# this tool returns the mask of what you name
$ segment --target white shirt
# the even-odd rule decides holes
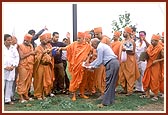
[[[97,58],[91,63],[89,64],[95,68],[97,68],[99,65],[104,64],[105,65],[108,61],[112,59],[116,59],[117,57],[114,53],[112,49],[110,48],[111,47],[106,44],[100,42],[97,47]]]
[[[11,45],[9,48],[9,50],[4,44],[4,49],[3,47],[4,52],[3,56],[4,60],[3,59],[4,65],[3,63],[4,66],[2,67],[6,68],[8,66],[13,66],[11,65],[16,66],[18,66],[19,60],[19,54],[17,50],[14,46]],[[15,79],[15,69],[14,69],[11,71],[5,70],[4,68],[4,79],[10,81]]]
[[[135,51],[137,56],[138,56],[138,60],[139,58],[141,53],[145,51],[146,51],[147,47],[145,41],[142,41],[142,45],[140,47],[140,40],[138,40],[134,43],[136,43],[136,47]]]

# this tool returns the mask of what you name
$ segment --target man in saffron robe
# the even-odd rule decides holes
[[[31,43],[32,35],[28,34],[27,33],[24,37],[24,42],[18,46],[18,49],[20,57],[20,61],[18,66],[18,70],[19,76],[17,86],[17,91],[20,97],[20,102],[23,103],[27,101],[25,100],[32,100],[32,98],[29,98],[28,94],[30,86],[31,86],[33,70],[34,59],[34,55],[37,53],[33,50],[33,47]]]
[[[119,51],[121,43],[119,40],[121,33],[119,31],[115,31],[113,36],[113,40],[115,40],[111,43],[111,47],[113,51],[115,54],[116,55],[119,57]]]
[[[119,59],[119,54],[121,43],[119,40],[121,33],[122,32],[116,31],[115,31],[113,36],[113,40],[115,40],[111,43],[111,47],[112,49],[116,56],[117,54],[118,58]],[[116,82],[116,88],[118,85],[118,78]],[[121,61],[119,61],[119,62],[120,62]]]
[[[139,78],[140,74],[138,68],[138,67],[135,56],[135,46],[136,46],[134,41],[133,40],[132,38],[131,40],[132,29],[130,27],[126,27],[124,30],[123,37],[124,35],[125,40],[123,40],[121,46],[120,50],[120,54],[119,54],[120,56],[122,51],[126,52],[127,56],[127,60],[123,62],[120,63],[119,76],[119,80],[118,80],[120,85],[121,85],[124,90],[123,92],[120,92],[126,94],[126,96],[128,96],[132,94],[133,92],[134,85],[136,80]]]
[[[84,69],[84,73],[82,81],[80,87],[80,92],[81,94],[79,95],[84,97],[82,98],[90,98],[86,96],[84,96],[84,94],[85,90],[86,90],[91,93],[93,92],[91,91],[95,92],[93,87],[95,86],[93,86],[94,78],[94,71],[91,71],[85,68]],[[90,32],[85,32],[84,35],[84,39],[88,45],[89,43],[90,45],[91,36],[92,35],[88,33]],[[90,56],[91,54],[92,56],[91,51],[86,61],[86,63],[89,63],[90,61]]]
[[[69,63],[69,69],[68,67],[70,73],[72,77],[70,81],[69,91],[73,93],[72,101],[75,101],[76,99],[76,92],[80,87],[80,85],[82,81],[84,72],[84,68],[82,67],[82,63],[86,60],[91,49],[91,46],[84,41],[84,33],[82,32],[78,32],[77,39],[78,40],[69,45],[65,47],[60,47],[60,50],[67,50],[67,59]],[[83,98],[87,97],[85,95],[81,95],[82,99]],[[81,92],[80,92],[81,94],[83,93]]]
[[[160,90],[161,96],[159,97],[164,97],[164,32],[162,32],[162,36],[160,42],[159,42],[162,46],[163,47],[162,54],[163,52],[161,59],[162,57],[162,61],[160,61],[161,66],[161,70],[162,74],[161,72],[160,86]]]
[[[34,89],[34,96],[39,100],[45,99],[46,97],[47,96],[51,94],[51,89],[53,85],[53,71],[52,73],[53,67],[53,63],[51,55],[51,50],[52,50],[50,45],[48,45],[48,39],[51,38],[51,34],[47,33],[40,35],[40,40],[41,44],[35,48],[35,51],[38,53],[35,55],[35,59],[34,74],[34,83],[33,81]]]
[[[158,43],[160,39],[160,36],[158,35],[153,35],[151,39],[151,46],[150,44],[146,51],[149,57],[149,59],[147,61],[147,66],[144,74],[143,79],[142,81],[144,90],[146,94],[145,96],[141,96],[141,97],[145,97],[150,98],[150,91],[149,93],[150,89],[154,94],[154,97],[151,99],[155,101],[158,100],[158,94],[159,90],[160,80],[159,81],[161,74],[161,68],[160,63],[153,63],[155,60],[160,59],[161,55],[162,57],[162,53],[161,53],[163,49],[163,47]]]

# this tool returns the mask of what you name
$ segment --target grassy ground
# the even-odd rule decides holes
[[[95,94],[97,95],[92,96],[91,95],[89,99],[82,99],[84,98],[77,97],[77,101],[73,102],[71,100],[72,95],[58,94],[54,97],[49,97],[45,100],[41,101],[38,100],[30,101],[26,103],[19,103],[17,100],[14,105],[5,105],[4,107],[4,111],[32,111],[52,111],[56,112],[63,111],[98,111],[107,111],[111,112],[116,111],[159,111],[163,112],[164,110],[164,99],[162,98],[158,98],[160,99],[156,102],[154,102],[150,99],[143,99],[139,98],[140,94],[134,93],[133,95],[129,96],[128,97],[122,94],[118,94],[116,93],[115,103],[109,106],[104,107],[102,108],[98,108],[97,105],[101,103],[101,101],[96,99],[101,95],[98,93]],[[121,91],[121,87],[117,87],[118,92],[120,89]],[[69,79],[71,79],[70,75],[68,73]]]
[[[97,100],[98,95],[99,96],[97,92],[97,95],[92,96],[91,95],[89,99],[83,99],[79,97],[77,97],[77,101],[73,102],[71,100],[71,96],[73,95],[58,94],[54,97],[49,97],[45,100],[40,101],[38,100],[30,101],[26,103],[19,103],[17,100],[14,105],[5,105],[4,108],[5,111],[159,111],[164,111],[164,99],[160,98],[159,99],[157,102],[155,102],[150,99],[143,99],[139,98],[139,95],[141,94],[134,94],[128,97],[122,94],[116,94],[116,96],[115,103],[109,106],[104,107],[102,108],[98,108],[97,105],[98,104],[102,102],[99,100]],[[150,109],[151,106],[151,108],[154,106],[158,106],[153,109]],[[148,107],[148,109],[146,110],[146,107]]]

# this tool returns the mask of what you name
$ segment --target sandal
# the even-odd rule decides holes
[[[20,103],[24,103],[27,102],[27,101],[23,99],[24,100],[20,100]]]
[[[127,92],[125,91],[122,91],[118,92],[118,94],[127,94]]]
[[[158,101],[158,97],[154,97],[150,99],[153,101]]]
[[[150,94],[149,96],[145,95],[140,95],[142,96],[138,96],[143,99],[144,98],[150,98]]]

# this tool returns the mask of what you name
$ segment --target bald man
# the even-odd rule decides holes
[[[106,44],[101,42],[98,38],[95,38],[91,40],[91,43],[92,47],[96,49],[97,51],[97,58],[91,63],[89,65],[94,68],[98,68],[102,63],[105,67],[106,73],[106,86],[104,94],[102,100],[101,104],[98,104],[98,107],[101,107],[109,105],[113,103],[114,103],[115,95],[115,86],[118,75],[119,67],[119,62],[116,55],[114,53],[111,49],[111,47]]]

